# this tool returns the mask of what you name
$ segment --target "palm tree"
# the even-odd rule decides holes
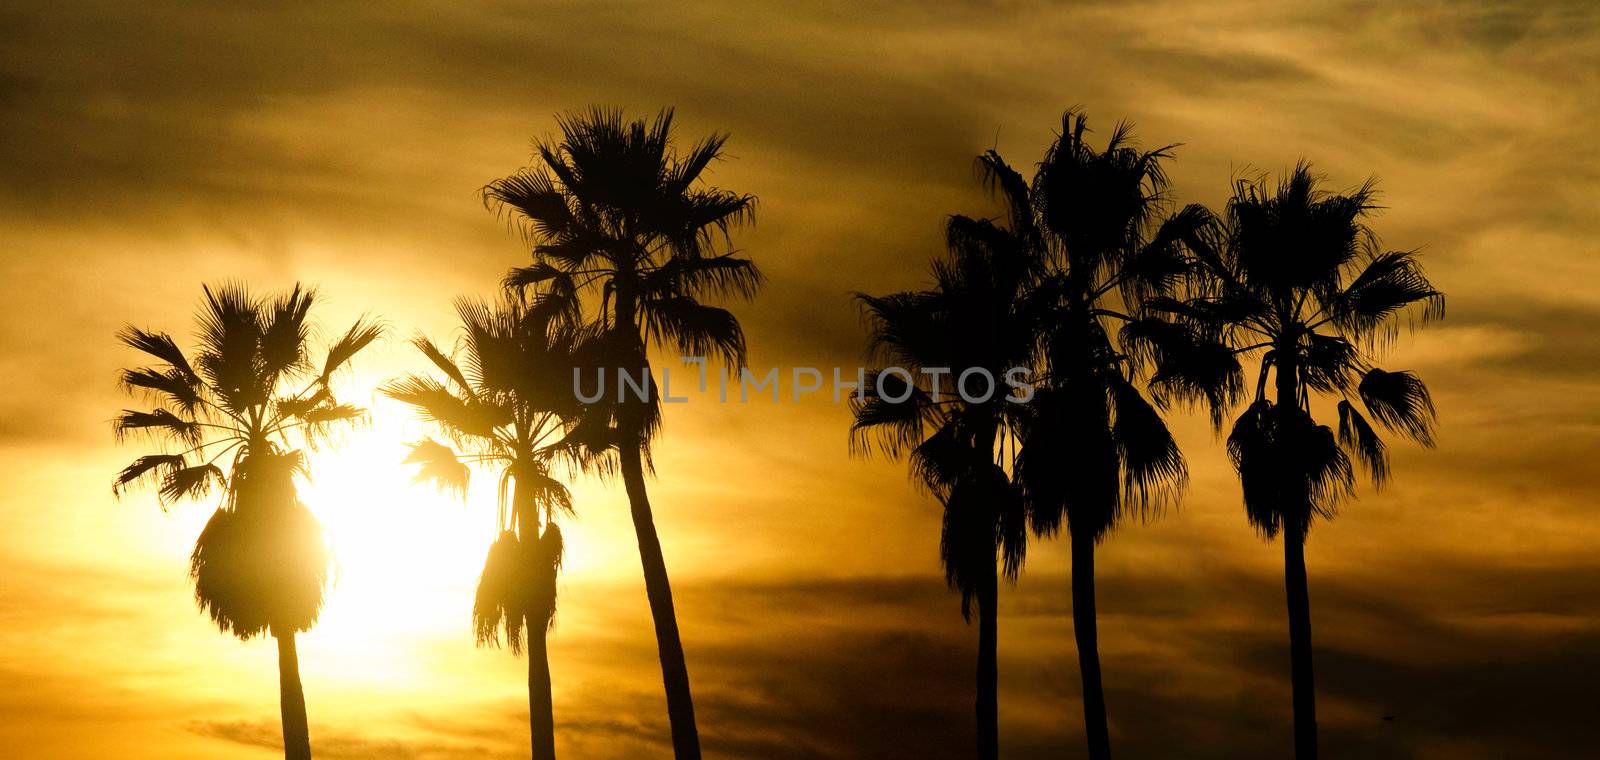
[[[1413,371],[1383,371],[1372,364],[1397,334],[1401,314],[1420,316],[1423,322],[1444,316],[1444,296],[1428,281],[1414,251],[1383,251],[1365,220],[1375,208],[1372,180],[1349,194],[1328,193],[1303,161],[1273,189],[1264,179],[1239,181],[1218,225],[1193,247],[1202,277],[1196,293],[1187,301],[1162,304],[1175,318],[1230,343],[1239,354],[1262,351],[1253,401],[1235,423],[1227,441],[1229,455],[1240,476],[1247,518],[1267,540],[1282,535],[1289,626],[1296,758],[1317,757],[1310,608],[1304,549],[1313,518],[1331,519],[1340,500],[1354,493],[1353,455],[1379,485],[1389,476],[1386,445],[1372,423],[1431,448],[1435,410],[1426,387]],[[1338,432],[1314,420],[1312,398],[1319,394],[1337,399]]]
[[[1185,270],[1184,244],[1208,219],[1202,208],[1189,207],[1169,216],[1163,162],[1170,158],[1172,146],[1143,152],[1133,143],[1129,124],[1118,124],[1101,150],[1087,144],[1087,116],[1069,109],[1063,116],[1062,130],[1038,167],[1031,187],[1013,179],[1012,215],[1046,251],[1048,271],[1035,288],[1045,379],[1029,407],[1016,470],[1034,532],[1049,537],[1065,527],[1070,539],[1073,619],[1081,674],[1085,725],[1090,757],[1110,758],[1110,739],[1098,651],[1094,565],[1095,546],[1130,514],[1148,516],[1175,499],[1186,479],[1186,464],[1158,409],[1168,389],[1221,401],[1237,389],[1237,362],[1224,347],[1207,348],[1198,336],[1139,311],[1144,302],[1172,289]],[[1138,379],[1151,369],[1156,405],[1139,390]],[[1003,165],[993,151],[988,160]]]
[[[309,353],[309,313],[316,300],[315,291],[297,285],[278,298],[253,298],[241,284],[204,287],[205,300],[198,317],[198,347],[192,363],[169,334],[128,326],[118,335],[120,341],[157,359],[160,364],[122,371],[122,386],[156,405],[151,411],[125,410],[112,423],[118,440],[141,434],[159,447],[158,452],[140,457],[115,476],[114,495],[144,480],[156,482],[163,506],[221,489],[225,497],[196,542],[189,565],[197,602],[221,631],[245,640],[267,632],[278,642],[281,714],[286,759],[310,758],[306,711],[298,669],[295,635],[314,626],[324,598],[329,558],[318,521],[297,497],[294,476],[307,474],[303,449],[323,443],[334,427],[363,420],[365,410],[335,401],[330,383],[335,373],[381,334],[380,326],[361,319],[328,348],[322,363],[313,362]],[[226,470],[216,463],[231,454]]]
[[[999,574],[1015,581],[1026,549],[1026,517],[1008,472],[1017,419],[1023,407],[999,382],[1015,367],[1032,367],[1034,322],[1025,297],[1039,274],[1038,247],[1030,244],[1026,232],[987,220],[954,215],[947,224],[948,256],[933,262],[933,288],[878,297],[856,294],[868,324],[870,352],[887,368],[870,372],[859,395],[853,398],[852,451],[908,458],[913,479],[943,505],[940,555],[948,584],[962,595],[962,615],[970,622],[972,601],[977,602],[979,625],[976,710],[978,756],[989,760],[998,756],[997,691],[997,607]],[[981,160],[979,165],[1005,184],[1016,180],[1001,163]]]
[[[753,297],[763,280],[754,263],[731,250],[730,230],[753,219],[755,198],[703,185],[702,174],[719,157],[728,136],[714,133],[680,154],[671,141],[672,110],[663,110],[652,120],[625,121],[621,111],[596,108],[558,118],[561,140],[538,144],[534,165],[484,187],[485,204],[516,219],[533,243],[534,265],[512,270],[504,283],[513,290],[541,284],[540,306],[571,315],[582,314],[581,292],[600,293],[595,319],[610,368],[644,380],[645,392],[609,407],[613,424],[605,440],[590,438],[588,443],[615,447],[636,533],[661,662],[675,756],[680,760],[701,756],[689,680],[666,567],[644,482],[651,442],[660,427],[659,399],[650,374],[647,345],[671,345],[691,355],[714,355],[735,369],[743,363],[746,342],[737,319],[727,310],[701,303],[706,297]]]
[[[414,443],[406,462],[420,465],[416,476],[465,497],[472,465],[498,469],[500,507],[496,518],[497,538],[490,549],[478,587],[472,616],[478,645],[499,646],[502,629],[513,655],[527,650],[532,758],[547,760],[555,758],[553,710],[547,639],[556,611],[556,580],[563,556],[563,540],[555,515],[573,511],[568,489],[551,475],[552,460],[564,451],[565,434],[582,412],[571,390],[572,372],[582,341],[582,332],[509,296],[496,306],[461,298],[454,303],[463,328],[458,359],[447,355],[423,335],[412,342],[445,376],[414,375],[385,384],[383,393],[412,406],[464,453],[431,438]]]

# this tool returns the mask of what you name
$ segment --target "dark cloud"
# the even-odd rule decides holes
[[[1588,307],[1570,303],[1519,302],[1500,304],[1492,312],[1481,307],[1455,311],[1450,318],[1451,327],[1485,326],[1510,331],[1518,341],[1510,352],[1482,357],[1475,365],[1531,380],[1554,379],[1590,384],[1600,373],[1600,306]]]
[[[517,758],[520,753],[509,751],[492,751],[481,746],[372,738],[325,729],[316,731],[314,750],[317,756],[347,760],[366,760],[372,758],[392,758],[396,760],[463,760],[469,758]],[[283,751],[281,727],[276,721],[195,721],[188,728],[197,735],[248,746]]]
[[[1582,590],[1600,575],[1600,566],[1588,562],[1509,570],[1441,560],[1393,575],[1320,578],[1312,571],[1323,731],[1330,752],[1343,756],[1410,758],[1451,756],[1462,746],[1478,746],[1485,757],[1547,754],[1600,739],[1585,721],[1600,609]],[[857,578],[811,582],[687,584],[678,593],[680,615],[715,633],[689,648],[707,753],[718,757],[958,757],[970,755],[974,630],[961,622],[957,599],[933,579]],[[1288,747],[1287,668],[1281,577],[1216,567],[1208,579],[1153,573],[1103,575],[1100,580],[1102,647],[1118,748],[1137,757],[1207,757],[1274,756]],[[1001,713],[1008,756],[1051,757],[1079,750],[1076,660],[1070,646],[1070,592],[1065,578],[1040,574],[1004,591],[1001,618]],[[632,696],[580,691],[558,707],[558,727],[574,742],[666,740],[663,720],[639,723],[594,715],[597,703],[608,713],[653,716],[658,698],[644,671]],[[560,647],[587,648],[590,642],[567,640]]]
[[[1153,44],[1128,47],[1125,52],[1133,62],[1170,73],[1171,81],[1182,86],[1207,90],[1248,88],[1256,85],[1314,87],[1319,85],[1319,75],[1289,59],[1238,51],[1193,49],[1180,47],[1164,47]]]

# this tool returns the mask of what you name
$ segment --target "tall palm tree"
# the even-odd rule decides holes
[[[856,295],[868,324],[870,352],[886,368],[871,372],[859,395],[853,398],[852,451],[908,458],[914,480],[943,505],[940,557],[950,586],[961,593],[963,617],[969,620],[974,599],[978,607],[979,645],[975,707],[979,758],[998,757],[997,690],[997,608],[999,575],[1015,581],[1026,549],[1026,519],[1008,471],[1020,405],[1002,380],[1012,368],[1033,366],[1034,322],[1025,297],[1039,274],[1038,247],[1029,244],[1027,233],[990,220],[953,216],[945,229],[949,255],[932,263],[934,285],[928,290],[880,296]],[[979,161],[988,170],[1005,171],[1003,164]]]
[[[112,423],[118,440],[140,434],[159,447],[158,452],[140,457],[116,475],[112,491],[118,495],[139,482],[155,482],[163,506],[222,489],[223,501],[198,538],[189,563],[197,602],[221,631],[246,640],[265,632],[278,642],[281,716],[286,759],[311,757],[304,698],[299,674],[295,635],[314,626],[324,598],[329,558],[318,521],[297,498],[294,475],[307,473],[303,450],[320,444],[337,425],[359,422],[366,411],[335,400],[330,383],[335,373],[381,334],[380,326],[361,319],[329,347],[321,363],[311,361],[308,315],[317,298],[314,290],[296,286],[277,298],[255,298],[240,284],[204,288],[205,300],[198,316],[198,346],[191,362],[169,334],[128,326],[118,335],[120,341],[157,359],[160,364],[122,371],[122,386],[156,406],[150,411],[124,410]],[[228,456],[226,469],[216,464]]]
[[[507,288],[544,287],[539,306],[574,315],[582,314],[581,293],[598,292],[596,320],[607,355],[606,365],[635,379],[645,376],[645,392],[610,406],[614,421],[606,441],[588,440],[615,447],[637,537],[662,669],[675,756],[681,760],[700,757],[691,690],[666,567],[644,481],[651,443],[660,426],[659,397],[649,375],[648,345],[670,345],[695,356],[713,355],[735,368],[744,363],[745,343],[741,327],[731,312],[701,302],[708,297],[753,297],[763,280],[754,263],[731,250],[730,230],[753,219],[755,197],[706,186],[701,175],[722,153],[727,135],[713,134],[680,153],[671,142],[672,110],[663,110],[652,120],[625,121],[621,111],[596,108],[558,118],[561,138],[537,145],[534,165],[484,187],[485,204],[514,218],[533,243],[534,265],[510,271]]]
[[[1158,409],[1167,387],[1220,402],[1238,389],[1237,362],[1225,348],[1209,347],[1191,332],[1142,312],[1143,303],[1173,289],[1187,268],[1183,245],[1208,219],[1202,208],[1190,206],[1170,215],[1164,164],[1174,146],[1140,151],[1126,122],[1113,129],[1103,150],[1089,145],[1086,115],[1069,109],[1063,116],[1062,130],[1038,167],[1030,188],[1014,179],[1013,215],[1047,251],[1048,271],[1035,288],[1045,379],[1029,407],[1017,469],[1033,529],[1041,535],[1055,535],[1064,525],[1070,539],[1073,619],[1080,667],[1086,735],[1091,758],[1110,758],[1110,738],[1098,650],[1094,569],[1096,545],[1130,514],[1149,515],[1174,500],[1187,478],[1185,462]],[[1138,388],[1144,373],[1151,372],[1156,404]]]
[[[502,631],[513,654],[527,650],[532,758],[550,760],[555,757],[553,710],[547,639],[556,611],[556,580],[563,556],[563,540],[555,515],[573,511],[566,486],[551,475],[551,463],[565,451],[565,435],[583,412],[572,392],[572,371],[581,352],[582,332],[547,312],[529,308],[520,298],[507,296],[497,306],[460,298],[454,304],[463,327],[457,360],[420,335],[412,343],[442,372],[444,379],[417,374],[385,384],[383,393],[412,406],[462,452],[431,438],[414,444],[406,462],[419,465],[417,476],[465,497],[472,465],[498,469],[500,506],[496,520],[498,537],[489,551],[477,591],[472,620],[479,645],[499,646]]]
[[[1262,352],[1253,400],[1234,424],[1227,442],[1229,455],[1240,476],[1247,518],[1267,540],[1282,536],[1289,626],[1296,758],[1317,757],[1310,607],[1304,548],[1314,518],[1331,519],[1340,500],[1353,494],[1355,479],[1352,455],[1379,485],[1389,476],[1386,444],[1372,423],[1431,448],[1436,414],[1427,388],[1413,371],[1383,371],[1372,364],[1397,334],[1402,314],[1426,321],[1444,316],[1444,297],[1426,277],[1414,251],[1383,251],[1365,220],[1375,208],[1373,181],[1345,195],[1327,192],[1304,162],[1272,187],[1264,179],[1239,181],[1218,225],[1193,247],[1202,278],[1192,299],[1163,305],[1175,318],[1230,343],[1239,354]],[[1318,423],[1313,415],[1313,396],[1337,398],[1338,431]]]

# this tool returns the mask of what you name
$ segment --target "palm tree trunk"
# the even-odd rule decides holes
[[[281,718],[285,756],[286,760],[311,760],[305,700],[299,673],[295,634],[290,632],[285,634],[274,634],[278,644]]]
[[[1288,510],[1282,526],[1281,539],[1284,545],[1286,594],[1290,633],[1291,675],[1295,754],[1297,760],[1314,760],[1317,756],[1317,739],[1309,593],[1304,553],[1304,543],[1311,515],[1310,504],[1297,504],[1293,510]],[[1301,407],[1299,372],[1294,360],[1295,344],[1287,343],[1275,349],[1279,358],[1275,373],[1277,405],[1295,408]]]
[[[1095,542],[1093,538],[1073,535],[1071,539],[1071,579],[1073,603],[1072,612],[1081,678],[1085,728],[1090,758],[1094,760],[1108,760],[1111,756],[1107,714],[1103,691],[1098,645],[1094,569]]]
[[[980,760],[994,760],[998,759],[997,630],[997,613],[998,579],[996,569],[992,560],[977,599],[979,610],[979,654],[977,668],[976,718],[977,722],[977,755]]]
[[[646,491],[639,446],[625,438],[619,452],[620,466],[641,556],[647,595],[654,623],[666,695],[675,759],[680,760],[699,760],[700,750],[688,675],[666,567]]]
[[[553,704],[547,645],[547,629],[538,621],[529,621],[536,624],[529,626],[527,651],[528,663],[528,681],[532,754],[533,760],[554,760],[555,754],[553,719]]]
[[[1290,634],[1291,670],[1295,752],[1296,760],[1315,760],[1318,751],[1309,594],[1304,552],[1304,534],[1285,531],[1281,539],[1284,545],[1285,557],[1285,581]]]

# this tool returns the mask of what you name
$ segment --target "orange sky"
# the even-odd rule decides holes
[[[1386,366],[1419,370],[1441,407],[1441,446],[1431,453],[1396,444],[1396,481],[1313,530],[1308,549],[1323,731],[1329,755],[1407,758],[1561,756],[1598,741],[1591,682],[1600,669],[1595,452],[1600,451],[1600,147],[1600,8],[1578,0],[1538,5],[1469,0],[1392,9],[1381,3],[1037,3],[837,5],[815,10],[625,5],[287,4],[272,15],[154,3],[7,4],[0,13],[0,575],[0,754],[16,757],[272,757],[279,720],[272,645],[222,637],[194,607],[185,575],[188,550],[211,507],[189,504],[163,514],[148,494],[112,501],[109,479],[137,450],[113,446],[107,421],[123,404],[113,372],[138,359],[112,340],[124,322],[186,333],[202,282],[239,277],[261,288],[318,283],[329,330],[368,310],[384,317],[397,337],[360,357],[344,395],[374,406],[374,424],[318,458],[307,498],[340,548],[340,577],[319,627],[300,639],[313,744],[321,757],[514,757],[525,752],[526,672],[507,652],[474,649],[468,620],[473,584],[492,530],[492,488],[462,505],[407,482],[400,445],[427,430],[371,388],[420,364],[401,338],[418,329],[448,341],[453,295],[486,294],[527,252],[475,197],[481,184],[521,166],[557,111],[601,102],[642,114],[674,104],[683,138],[730,130],[730,157],[709,175],[717,185],[760,196],[758,224],[735,239],[770,278],[758,302],[735,307],[749,332],[752,366],[857,366],[863,338],[847,293],[917,287],[949,213],[990,214],[970,159],[992,145],[1019,167],[1036,161],[1065,107],[1082,105],[1102,132],[1128,117],[1147,145],[1183,142],[1170,171],[1179,200],[1219,205],[1234,175],[1312,160],[1338,189],[1378,175],[1386,208],[1374,224],[1390,248],[1423,248],[1430,277],[1450,296],[1448,319],[1401,341]],[[847,458],[848,411],[819,395],[799,404],[720,405],[705,399],[669,408],[652,494],[675,590],[706,752],[713,757],[941,757],[967,754],[975,641],[937,567],[938,515],[894,463]],[[1283,755],[1288,745],[1287,646],[1279,549],[1251,533],[1221,447],[1200,418],[1175,419],[1194,477],[1181,509],[1116,533],[1100,552],[1100,640],[1115,744],[1128,757]],[[636,553],[620,486],[582,483],[552,653],[558,746],[571,758],[663,752],[666,719]],[[1001,738],[1008,757],[1071,757],[1082,750],[1063,543],[1035,542],[1021,583],[1001,594]]]

